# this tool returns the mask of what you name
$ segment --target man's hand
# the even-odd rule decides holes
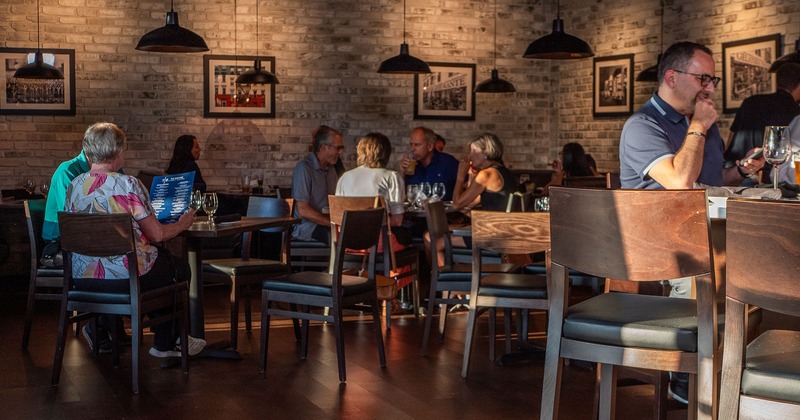
[[[708,98],[701,99],[699,98],[696,100],[695,111],[691,119],[693,123],[696,122],[702,124],[704,131],[702,132],[707,132],[716,121],[718,120],[719,116],[712,100]]]
[[[402,173],[405,173],[413,158],[410,158],[406,155],[404,155],[400,163],[400,169]]]
[[[740,166],[742,171],[747,174],[751,175],[756,173],[764,167],[765,161],[763,155],[762,155],[757,158],[746,158],[740,161],[737,161],[736,164]],[[746,156],[751,156],[755,152],[761,150],[761,148],[754,148],[747,152]]]

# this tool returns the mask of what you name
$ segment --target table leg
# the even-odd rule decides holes
[[[204,317],[203,298],[202,275],[202,267],[201,238],[188,238],[187,243],[187,256],[191,271],[191,278],[189,288],[190,335],[197,338],[204,338]]]

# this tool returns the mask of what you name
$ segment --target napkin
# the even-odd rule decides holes
[[[770,188],[734,186],[723,186],[719,187],[705,186],[709,197],[742,197],[751,198],[774,199],[779,199],[783,197],[782,190],[773,190],[770,183]]]

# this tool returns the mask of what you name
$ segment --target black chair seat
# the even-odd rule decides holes
[[[497,273],[495,274],[490,274],[480,280],[479,296],[489,296],[501,298],[532,299],[547,299],[547,280],[546,276],[517,274]]]
[[[759,336],[747,346],[747,353],[746,366],[742,373],[742,393],[750,395],[800,403],[800,332],[784,330],[769,330]]]
[[[306,271],[295,273],[289,276],[275,279],[266,280],[262,282],[262,288],[271,291],[306,294],[320,296],[332,296],[332,282],[331,275],[327,273]],[[353,296],[368,293],[376,287],[374,282],[370,282],[367,278],[358,276],[342,275],[342,282],[343,296]]]
[[[306,248],[329,249],[330,246],[318,241],[304,241],[296,239],[292,239],[291,246],[293,248]]]
[[[256,275],[263,274],[274,274],[284,272],[288,273],[290,269],[287,265],[275,260],[254,259],[244,260],[237,258],[231,258],[229,259],[211,260],[206,262],[203,266],[203,271],[207,273],[222,274],[228,276]]]
[[[58,278],[63,280],[63,268],[50,268],[44,267],[46,268],[37,268],[36,273],[36,277],[51,277]],[[58,287],[62,284],[59,282]]]
[[[470,264],[454,263],[450,269],[440,269],[437,285],[437,291],[450,290],[456,290],[461,286],[463,291],[470,291],[471,273],[472,268]],[[519,268],[517,265],[509,263],[502,263],[500,264],[482,264],[482,271],[485,273],[512,273],[517,272]]]
[[[694,300],[622,293],[607,293],[590,299],[570,307],[564,320],[563,337],[584,341],[620,346],[697,352],[697,331],[696,304]]]

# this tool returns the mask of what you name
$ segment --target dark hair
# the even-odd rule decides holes
[[[334,137],[341,136],[341,132],[330,127],[329,126],[321,125],[312,133],[313,139],[313,150],[315,153],[318,152],[323,144],[332,144]]]
[[[800,64],[796,63],[787,63],[777,68],[776,77],[777,88],[789,91],[794,90],[800,83]]]
[[[582,176],[589,176],[593,175],[587,156],[583,147],[578,143],[572,142],[564,145],[562,149],[563,169],[567,176],[567,177]]]
[[[446,144],[446,139],[437,133],[436,135],[435,133],[435,141],[441,141],[445,146]]]
[[[669,47],[664,53],[658,68],[658,81],[660,85],[663,81],[666,71],[671,69],[676,70],[685,71],[689,64],[695,52],[699,50],[711,56],[713,55],[712,51],[705,46],[694,42],[685,41],[676,43]]]
[[[186,134],[179,136],[175,143],[172,156],[168,166],[165,172],[169,174],[179,173],[185,170],[185,164],[194,160],[192,153],[196,136]]]

